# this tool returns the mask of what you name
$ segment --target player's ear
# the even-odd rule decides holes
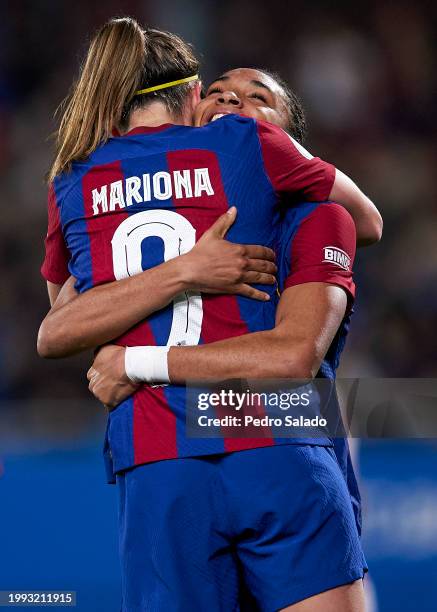
[[[193,111],[199,103],[201,99],[202,85],[201,81],[196,81],[192,89],[192,95]]]
[[[201,100],[201,92],[202,86],[200,81],[197,81],[192,87],[189,95],[187,99],[187,104],[186,108],[190,116],[190,124],[193,125],[194,112],[197,106]]]

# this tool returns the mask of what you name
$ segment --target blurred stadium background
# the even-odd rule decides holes
[[[68,90],[91,32],[110,16],[129,14],[146,24],[176,31],[192,42],[203,57],[204,82],[231,66],[257,66],[279,71],[303,100],[309,124],[308,148],[349,173],[375,201],[384,215],[385,231],[382,244],[359,253],[357,264],[358,303],[341,373],[350,377],[435,377],[437,368],[437,237],[436,60],[437,4],[418,2],[360,0],[356,2],[229,0],[107,1],[103,4],[84,1],[24,0],[0,4],[0,190],[2,205],[0,228],[0,264],[2,287],[0,302],[0,450],[2,461],[0,484],[0,589],[77,589],[80,610],[112,612],[118,609],[119,581],[116,548],[116,490],[105,485],[100,453],[105,418],[99,406],[89,399],[84,375],[91,356],[47,363],[37,357],[35,347],[37,329],[48,307],[46,288],[39,274],[46,225],[46,191],[43,178],[52,156],[47,135],[54,130],[53,111]],[[364,540],[380,611],[437,610],[437,441],[417,442],[382,441],[362,442],[358,454],[365,507]]]

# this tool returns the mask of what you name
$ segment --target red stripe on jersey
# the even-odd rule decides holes
[[[122,209],[117,209],[111,212],[103,212],[97,215],[93,214],[93,200],[92,193],[93,189],[98,189],[117,181],[122,181],[124,177],[121,167],[121,161],[94,167],[91,171],[84,175],[82,182],[82,188],[84,203],[84,215],[87,225],[87,231],[89,238],[93,285],[97,285],[115,280],[113,269],[112,247],[111,242],[114,232],[120,224],[129,214]]]
[[[203,294],[202,297],[204,313],[202,327],[202,339],[206,344],[227,338],[239,336],[250,332],[246,324],[241,318],[237,300],[235,296],[227,295],[211,295]],[[224,448],[225,452],[229,452],[254,448],[264,446],[274,445],[274,440],[269,441],[267,437],[259,438],[228,438],[224,437]],[[260,417],[265,415],[261,406],[257,410]],[[254,435],[259,429],[253,428]],[[252,408],[250,414],[255,414]],[[250,433],[249,428],[244,431]]]
[[[156,345],[155,337],[149,324],[147,321],[141,321],[117,339],[116,344],[123,346],[152,346]]]
[[[70,253],[65,243],[61,224],[59,208],[57,204],[56,195],[53,183],[51,183],[49,188],[48,199],[48,230],[45,242],[45,258],[41,268],[41,273],[45,279],[53,283],[62,285],[70,275],[68,268],[68,264],[70,259]]]
[[[225,452],[234,452],[236,451],[247,450],[275,445],[275,440],[271,437],[267,437],[263,438],[229,438],[225,439]]]
[[[216,221],[219,216],[227,211],[229,207],[222,180],[218,158],[213,152],[205,150],[181,150],[167,153],[168,169],[172,177],[174,194],[176,193],[174,172],[190,171],[192,177],[195,170],[207,168],[214,195],[209,195],[202,191],[201,197],[187,197],[187,191],[183,188],[179,189],[181,197],[173,197],[173,205],[193,226],[196,230],[196,241]]]
[[[202,332],[201,334],[203,342],[207,344],[213,342],[250,333],[249,332],[247,324],[242,320],[236,296],[230,295],[224,295],[202,294],[203,314]]]
[[[170,408],[162,387],[144,386],[134,393],[133,400],[133,442],[135,465],[142,463],[165,459],[172,457],[177,457],[177,418]],[[124,346],[153,346],[157,344],[150,325],[147,321],[142,321],[117,340],[117,344]]]
[[[174,124],[167,123],[159,126],[140,126],[133,128],[129,131],[120,136],[125,137],[140,134],[156,133],[157,132],[163,131],[171,127],[174,127]]]
[[[193,226],[196,230],[197,241],[209,227],[216,221],[219,216],[227,211],[230,206],[224,190],[218,158],[213,152],[204,150],[185,150],[167,153],[168,168],[174,180],[174,172],[188,170],[193,173],[195,168],[208,168],[211,184],[214,194],[196,198],[190,197],[174,198],[173,203],[175,207]],[[201,337],[204,343],[208,343],[249,333],[247,325],[242,318],[236,296],[230,295],[222,295],[202,294],[203,316]],[[266,438],[258,439],[238,439],[224,437],[224,447],[226,452],[241,450],[274,444],[274,441]],[[173,194],[175,189],[173,184]]]
[[[136,392],[133,399],[134,406],[133,419],[134,461],[136,465],[143,463],[167,459],[171,457],[177,458],[177,432],[176,417],[169,407],[165,395],[163,387],[147,387]]]
[[[135,464],[143,463],[177,456],[176,431],[177,433],[176,416],[170,409],[162,387],[155,388],[148,386],[144,386],[134,393],[133,400],[133,444]],[[118,339],[116,343],[123,346],[156,346],[156,341],[148,321],[142,321]]]

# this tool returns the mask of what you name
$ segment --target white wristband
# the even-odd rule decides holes
[[[143,382],[148,383],[169,383],[168,366],[168,360],[167,356],[170,346],[140,346],[136,347],[127,347],[125,353],[125,367],[126,373],[130,380],[135,383]]]

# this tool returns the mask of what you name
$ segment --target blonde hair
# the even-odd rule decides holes
[[[131,111],[156,99],[164,102],[172,113],[179,112],[190,88],[190,84],[142,96],[135,96],[136,91],[157,81],[164,82],[174,80],[174,75],[181,77],[196,73],[199,65],[190,45],[172,33],[156,30],[143,30],[134,19],[127,17],[108,21],[97,33],[92,40],[78,79],[73,86],[71,93],[61,105],[62,118],[56,136],[55,158],[48,175],[49,182],[61,173],[70,171],[73,161],[85,159],[100,145],[106,142],[112,134],[113,128],[126,127]]]

